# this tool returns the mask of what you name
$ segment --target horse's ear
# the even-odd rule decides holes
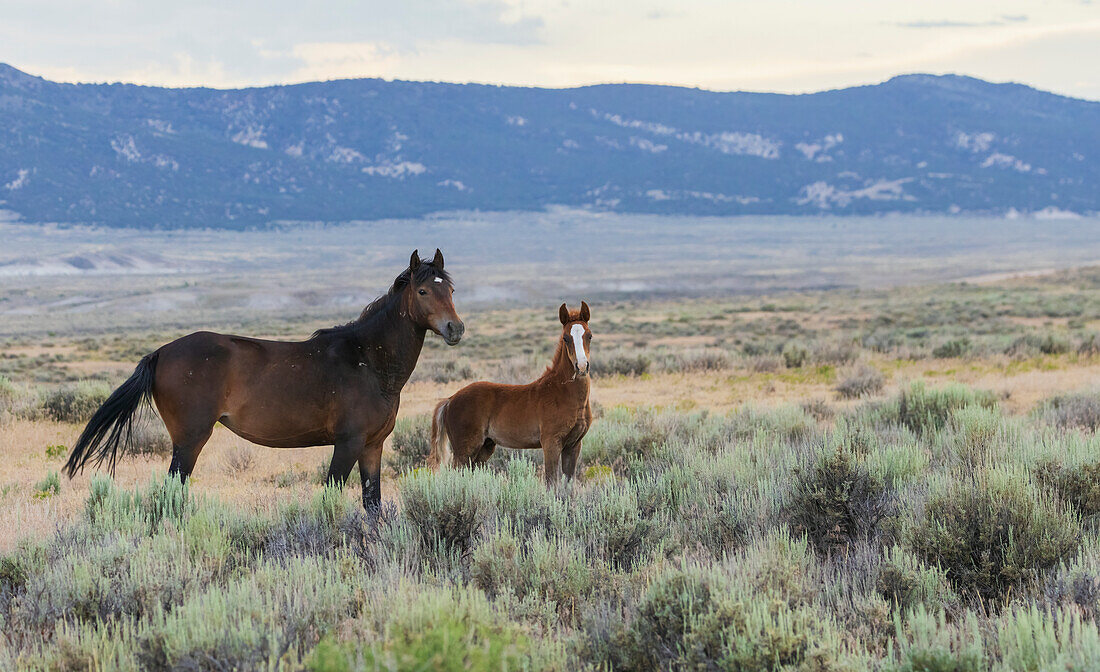
[[[569,312],[566,304],[564,302],[559,308],[559,319],[563,325],[569,324]]]
[[[414,250],[411,255],[409,267],[410,270],[415,271],[419,266],[421,262],[418,250]]]
[[[580,320],[587,323],[590,319],[590,310],[588,304],[582,300],[581,305],[580,316]]]
[[[436,247],[435,255],[432,264],[436,269],[440,270],[444,270],[444,258],[440,250]]]

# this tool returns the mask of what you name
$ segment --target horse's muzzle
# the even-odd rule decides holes
[[[448,321],[445,325],[441,333],[446,343],[452,346],[457,344],[461,339],[465,330],[463,322]]]
[[[583,366],[579,365],[575,365],[575,376],[585,377],[589,375],[590,363],[586,362]]]

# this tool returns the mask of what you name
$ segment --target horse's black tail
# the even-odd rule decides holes
[[[130,444],[135,414],[142,405],[151,406],[151,399],[158,351],[143,357],[131,377],[115,390],[95,413],[81,434],[64,468],[70,479],[91,460],[97,467],[106,459],[110,470],[114,471],[120,444]]]

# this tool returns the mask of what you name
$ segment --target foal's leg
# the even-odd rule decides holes
[[[543,439],[542,446],[544,457],[544,479],[548,485],[554,485],[559,481],[562,459],[562,442],[558,439]]]
[[[491,439],[486,438],[482,445],[473,458],[472,463],[475,466],[479,466],[485,464],[493,455],[497,444]]]
[[[383,446],[383,442],[379,441],[375,444],[368,444],[359,456],[358,461],[363,489],[362,496],[364,509],[370,512],[376,512],[380,510],[381,504],[381,462]]]
[[[572,480],[574,477],[581,450],[581,440],[564,448],[562,452],[561,461],[562,470],[566,478]]]

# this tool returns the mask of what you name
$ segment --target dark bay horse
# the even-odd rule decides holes
[[[452,302],[453,286],[438,248],[432,261],[422,261],[414,250],[408,267],[394,281],[388,292],[367,306],[356,320],[342,326],[320,330],[304,342],[280,342],[200,331],[171,342],[143,358],[132,375],[98,409],[79,438],[65,467],[70,478],[91,460],[98,466],[106,459],[112,471],[117,460],[119,445],[129,443],[134,413],[142,405],[154,402],[174,444],[170,472],[186,482],[217,421],[252,443],[283,448],[335,445],[327,481],[342,486],[358,461],[362,478],[364,507],[380,506],[380,468],[383,442],[393,429],[402,390],[416,365],[428,329],[440,335],[450,346],[458,343],[465,331]]]
[[[593,422],[589,401],[589,351],[592,333],[588,326],[590,307],[583,301],[580,311],[570,312],[564,303],[558,308],[562,331],[552,363],[538,380],[526,385],[509,385],[486,382],[473,382],[436,406],[433,416],[430,463],[436,467],[477,465],[486,462],[492,455],[497,445],[518,449],[543,449],[544,476],[548,484],[557,483],[561,471],[568,478],[573,478],[580,453],[582,440]]]

